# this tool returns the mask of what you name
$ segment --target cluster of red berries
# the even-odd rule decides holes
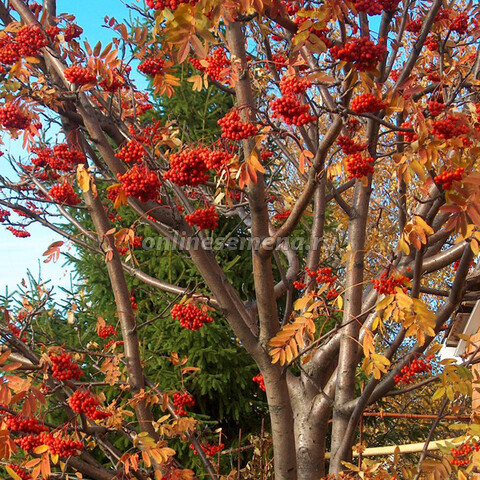
[[[64,143],[54,146],[53,150],[48,147],[35,147],[31,150],[38,156],[31,159],[33,165],[40,167],[44,167],[48,166],[53,169],[68,172],[74,170],[78,164],[84,163],[86,161],[86,157],[84,153],[75,149],[70,149],[67,144]]]
[[[19,238],[27,238],[31,236],[31,234],[25,230],[23,229],[17,229],[11,226],[8,226],[7,229],[8,230],[16,237]]]
[[[161,187],[161,183],[156,173],[150,170],[145,166],[141,166],[136,164],[124,174],[118,174],[118,177],[121,183],[126,196],[130,196],[136,198],[141,201],[145,202],[158,199],[159,195],[159,188]]]
[[[326,294],[326,299],[329,300],[333,300],[337,298],[339,294],[337,290],[333,287],[329,288]]]
[[[422,18],[418,18],[416,19],[411,21],[406,25],[405,29],[409,32],[414,34],[418,34],[420,32],[424,22]]]
[[[365,113],[372,113],[377,112],[385,108],[388,105],[378,97],[372,94],[361,94],[353,99],[351,103],[351,110],[356,113],[360,114]]]
[[[146,0],[147,7],[157,10],[163,10],[167,8],[173,11],[177,9],[181,4],[189,4],[193,6],[200,0]]]
[[[18,45],[11,36],[6,35],[0,38],[0,63],[4,65],[13,65],[18,61],[20,57]]]
[[[64,164],[71,168],[86,161],[86,157],[83,152],[76,149],[70,148],[68,144],[63,143],[54,146],[53,151],[54,155],[59,159],[64,162]],[[49,165],[53,167],[60,170],[63,168],[56,167],[51,164]]]
[[[201,445],[201,448],[206,455],[209,456],[213,456],[224,449],[225,445],[222,443],[218,444],[213,444]],[[194,455],[198,455],[198,453],[194,446],[191,443],[190,447],[193,451]]]
[[[83,444],[72,440],[68,438],[54,437],[52,434],[42,433],[39,435],[30,435],[20,438],[14,440],[24,451],[32,451],[39,446],[44,445],[48,446],[49,450],[52,455],[59,455],[60,457],[67,458],[78,454],[83,448]]]
[[[408,281],[408,278],[402,275],[394,275],[388,276],[386,271],[381,274],[380,279],[372,279],[373,287],[380,295],[386,295],[393,294],[397,293],[398,289],[406,293],[407,289],[404,284]]]
[[[473,451],[477,452],[480,451],[480,444],[474,441],[472,444],[468,443],[464,443],[457,447],[452,447],[451,452],[453,459],[449,461],[451,465],[460,466],[465,466],[471,463],[470,455]]]
[[[307,275],[311,278],[315,278],[315,281],[319,284],[321,283],[332,284],[339,278],[335,275],[333,275],[333,269],[330,267],[322,267],[316,270],[310,270],[307,266],[306,271]]]
[[[135,140],[130,140],[124,145],[116,155],[116,157],[126,162],[133,163],[141,163],[144,159],[146,153],[145,149],[142,144]]]
[[[68,400],[70,406],[74,412],[79,413],[83,413],[89,418],[93,420],[102,420],[112,415],[111,413],[99,411],[96,407],[101,403],[89,393],[90,392],[77,390]]]
[[[272,61],[274,65],[277,70],[280,70],[286,67],[287,60],[283,54],[279,53],[276,53],[272,54]]]
[[[349,179],[355,178],[360,179],[369,175],[374,173],[374,167],[373,165],[375,161],[373,157],[364,157],[361,153],[357,153],[350,156],[346,158],[346,168],[348,175]]]
[[[443,102],[439,102],[432,100],[431,100],[427,103],[427,107],[431,115],[435,117],[439,115],[444,111],[446,107],[444,103]]]
[[[87,85],[87,84],[96,82],[96,78],[95,74],[88,69],[77,65],[74,65],[69,67],[64,70],[64,75],[67,81],[73,84],[81,86]]]
[[[0,223],[4,223],[8,218],[11,214],[12,213],[8,211],[3,209],[0,209]]]
[[[171,311],[172,318],[180,321],[180,325],[184,328],[193,331],[200,329],[205,323],[213,323],[213,318],[207,315],[198,307],[192,304],[175,304]]]
[[[7,325],[7,327],[14,336],[20,339],[25,343],[27,340],[26,332],[23,332],[23,336],[21,328],[17,327],[17,326],[9,322]]]
[[[465,169],[459,166],[455,171],[451,172],[452,171],[445,171],[435,177],[434,179],[436,183],[441,185],[443,190],[447,190],[451,189],[454,181],[459,181],[462,179]]]
[[[298,281],[294,281],[293,283],[293,287],[298,290],[302,290],[306,287],[306,283]]]
[[[73,379],[79,380],[82,376],[83,372],[77,364],[73,362],[70,355],[66,353],[62,353],[59,355],[50,355],[49,357],[52,364],[52,376],[58,380],[63,381]]]
[[[8,467],[16,473],[21,480],[31,480],[31,476],[26,469],[23,468],[17,465],[9,464],[7,464]]]
[[[204,156],[198,149],[189,149],[170,155],[170,169],[164,175],[164,179],[169,180],[178,185],[183,186],[187,185],[192,186],[203,184],[208,180],[207,168]]]
[[[259,374],[252,378],[253,382],[257,383],[257,384],[260,389],[261,390],[265,392],[266,390],[263,374]]]
[[[289,94],[275,99],[270,102],[270,106],[272,110],[272,116],[275,118],[279,118],[287,124],[290,125],[302,126],[315,121],[317,118],[309,113],[310,108],[309,105],[301,104],[294,94]]]
[[[310,81],[294,76],[286,76],[281,79],[280,84],[280,90],[283,95],[294,94],[304,94],[308,88],[312,85]]]
[[[143,237],[141,236],[134,236],[133,241],[129,241],[128,245],[126,246],[117,246],[117,251],[118,249],[119,254],[123,256],[127,254],[130,249],[134,249],[141,248],[142,246]]]
[[[283,220],[287,219],[290,215],[291,214],[291,210],[286,210],[282,212],[278,212],[273,215],[272,218],[273,219],[278,221],[279,220]]]
[[[460,35],[466,34],[469,28],[469,19],[468,14],[467,14],[463,12],[459,14],[453,19],[453,20],[450,26],[450,29],[455,32],[456,32]]]
[[[98,330],[98,336],[104,339],[108,338],[110,336],[115,336],[117,333],[116,329],[111,325],[107,325],[102,327]]]
[[[237,110],[233,110],[228,112],[224,117],[216,122],[222,127],[222,137],[227,138],[231,140],[242,140],[254,136],[258,131],[258,127],[250,123],[245,123],[241,121],[240,116]]]
[[[441,8],[438,12],[435,17],[434,21],[435,25],[444,20],[450,20],[453,13],[453,11],[449,8]]]
[[[83,29],[79,26],[75,24],[69,24],[64,30],[64,38],[66,42],[69,42],[76,38],[80,37],[83,32]]]
[[[138,66],[138,70],[146,75],[154,77],[155,76],[164,73],[165,59],[158,57],[154,57],[145,60]]]
[[[282,0],[282,4],[286,7],[287,11],[288,14],[292,16],[296,14],[299,11],[300,7],[299,3],[295,0]]]
[[[193,67],[202,72],[207,73],[210,78],[217,81],[221,81],[225,76],[226,69],[230,66],[230,62],[226,55],[225,49],[221,47],[217,47],[212,53],[212,54],[206,57],[203,63],[199,59],[193,58],[189,59]],[[207,65],[205,67],[204,64],[206,61]]]
[[[379,0],[356,0],[354,5],[358,12],[362,12],[372,16],[375,15],[379,15],[383,12],[383,7]]]
[[[173,404],[175,408],[174,410],[176,415],[181,416],[186,416],[187,414],[186,408],[192,408],[195,404],[195,400],[193,396],[187,393],[180,394],[176,392],[173,396]]]
[[[432,35],[430,35],[426,38],[425,43],[425,45],[428,50],[433,52],[438,50],[439,45],[438,38]]]
[[[337,142],[341,149],[344,154],[348,155],[352,155],[361,152],[367,148],[367,143],[359,143],[355,142],[353,138],[348,136],[340,136],[337,138]]]
[[[21,56],[32,56],[37,55],[42,48],[48,45],[48,40],[40,27],[35,25],[25,25],[20,28],[16,34],[15,40],[18,46],[18,51]]]
[[[133,294],[130,298],[130,303],[133,311],[134,309],[134,311],[138,310],[138,305],[136,301],[136,298]]]
[[[360,37],[346,43],[341,47],[335,45],[329,50],[334,59],[352,63],[358,71],[370,71],[375,69],[377,64],[382,60],[387,50],[385,44],[381,42],[377,44],[365,37]]]
[[[17,129],[22,130],[27,128],[31,123],[31,119],[23,113],[19,107],[15,104],[11,103],[7,103],[2,107],[0,109],[0,124],[4,127],[10,129]]]
[[[186,220],[190,226],[196,225],[200,230],[208,229],[213,231],[218,225],[219,214],[215,210],[213,206],[211,206],[205,209],[197,209],[191,214],[185,216]]]
[[[437,83],[435,82],[440,82],[441,78],[438,67],[433,66],[433,67],[430,68],[426,70],[427,75],[427,79],[432,82]]]
[[[233,157],[233,155],[225,150],[210,150],[206,148],[202,150],[205,164],[208,169],[212,169],[217,172],[221,172],[227,166],[229,162]]]
[[[108,350],[112,345],[116,346],[120,346],[124,345],[124,342],[122,341],[118,341],[111,339],[109,342],[105,344],[104,349],[104,350]]]
[[[39,26],[24,25],[17,31],[15,38],[10,35],[4,35],[0,40],[0,63],[7,65],[12,65],[18,61],[21,56],[33,56],[37,54],[41,48],[45,47],[48,43],[47,37],[43,33]]]
[[[440,119],[432,122],[432,134],[438,137],[446,140],[463,135],[469,134],[469,129],[468,125],[459,118],[453,115],[447,115],[444,119]]]
[[[414,132],[403,131],[402,134],[404,138],[405,141],[410,143],[415,141],[418,140],[418,135]],[[413,129],[413,126],[411,122],[407,121],[408,122],[403,122],[401,125],[402,128],[409,129]]]
[[[72,206],[78,205],[81,201],[81,200],[73,189],[71,185],[67,183],[63,183],[55,185],[49,190],[49,194],[57,203]]]
[[[394,378],[395,383],[400,383],[409,384],[414,382],[414,378],[417,374],[426,373],[430,373],[432,369],[431,360],[434,357],[430,356],[425,360],[419,358],[413,359],[409,365],[405,365],[401,370],[400,375],[396,375]]]
[[[46,426],[41,423],[35,418],[32,417],[28,418],[19,416],[15,416],[11,415],[4,418],[5,425],[10,431],[17,432],[27,433],[32,434],[37,434],[50,430]]]

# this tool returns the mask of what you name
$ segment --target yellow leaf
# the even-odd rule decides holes
[[[304,309],[308,304],[311,300],[312,298],[311,294],[309,294],[302,297],[295,301],[294,305],[294,309],[299,311]]]
[[[336,300],[337,305],[339,310],[342,310],[343,306],[343,299],[341,295],[339,295]]]
[[[22,479],[12,468],[7,465],[5,465],[5,469],[10,476],[13,480],[22,480]]]
[[[83,193],[88,192],[90,189],[90,182],[92,177],[91,176],[85,168],[84,164],[79,164],[77,168],[77,181]]]
[[[257,171],[262,172],[260,173],[265,173],[265,170],[262,164],[259,162],[258,153],[254,150],[249,157],[247,161],[247,164],[251,166]]]
[[[49,447],[46,445],[40,445],[34,449],[34,453],[37,454],[41,454],[47,452]]]
[[[434,232],[433,228],[428,225],[420,216],[415,216],[415,223],[422,228],[424,232],[428,235],[432,235]]]
[[[403,234],[398,243],[398,247],[405,255],[409,255],[410,251],[410,247],[409,246],[405,241]]]

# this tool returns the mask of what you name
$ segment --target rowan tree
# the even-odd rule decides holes
[[[210,478],[252,478],[251,469],[228,471],[218,459],[222,444],[199,444],[200,420],[189,414],[196,400],[180,383],[175,391],[163,391],[146,374],[148,361],[129,281],[143,281],[151,297],[159,295],[172,304],[169,315],[193,336],[207,332],[212,323],[226,321],[234,348],[244,349],[259,368],[254,382],[265,389],[273,454],[261,471],[268,476],[272,461],[276,480],[313,480],[348,469],[361,478],[392,478],[398,474],[396,463],[363,461],[359,467],[351,463],[364,410],[388,398],[406,394],[432,380],[439,419],[450,403],[472,394],[471,355],[458,364],[447,362],[432,368],[440,337],[465,295],[466,279],[479,252],[480,198],[478,167],[479,101],[478,6],[463,2],[374,0],[366,1],[147,1],[145,7],[131,6],[143,20],[131,28],[111,17],[105,23],[116,35],[111,44],[89,46],[72,16],[57,13],[54,0],[41,5],[12,0],[0,3],[0,17],[5,27],[0,38],[1,90],[0,124],[13,139],[22,136],[27,159],[8,158],[19,178],[2,178],[1,221],[21,242],[31,222],[38,222],[104,259],[117,317],[96,320],[98,336],[109,340],[106,354],[90,342],[81,349],[36,335],[35,319],[42,311],[41,302],[25,301],[21,309],[6,313],[0,332],[9,348],[1,358],[7,374],[0,390],[3,407],[2,453],[7,462],[13,457],[22,464],[6,468],[12,478],[45,478],[66,471],[101,480],[115,478],[193,478],[195,473],[176,459],[172,439],[190,442]],[[217,120],[220,130],[216,139],[182,137],[182,119],[149,116],[152,105],[147,94],[136,89],[132,68],[150,78],[154,95],[174,97],[180,86],[180,73],[191,67],[197,71],[187,79],[199,96],[211,84],[233,98],[234,106]],[[134,250],[148,247],[137,233],[144,228],[152,241],[166,240],[189,258],[199,282],[193,287],[170,273],[162,279],[135,262]],[[432,463],[435,476],[471,473],[478,425],[456,425],[464,434]],[[247,274],[255,289],[242,289],[231,277],[245,275],[245,262],[226,262],[223,254],[211,246],[212,240],[242,250],[239,238],[251,239],[251,267]],[[424,448],[412,477],[433,472]],[[223,240],[216,231],[226,218],[238,221]],[[47,248],[47,260],[59,257],[61,242]],[[129,209],[129,226],[120,223],[118,209]],[[253,468],[264,461],[256,449],[250,464]],[[58,411],[62,413],[44,424],[44,412]],[[335,218],[335,229],[325,229],[328,217]],[[59,227],[59,218],[73,228]],[[183,364],[172,352],[172,363]]]

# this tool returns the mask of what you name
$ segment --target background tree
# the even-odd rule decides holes
[[[159,292],[187,298],[173,306],[169,314],[183,327],[200,335],[222,317],[231,328],[230,345],[244,349],[261,371],[268,405],[276,479],[315,479],[350,467],[363,412],[387,396],[401,395],[418,373],[430,375],[438,336],[462,300],[466,277],[479,250],[478,127],[478,7],[467,4],[444,5],[442,1],[269,2],[168,2],[148,0],[144,17],[149,25],[128,27],[111,19],[107,25],[119,34],[112,44],[91,46],[79,39],[81,32],[71,17],[57,15],[54,0],[40,5],[11,0],[12,11],[0,2],[0,17],[5,25],[0,47],[4,76],[0,122],[13,138],[22,134],[31,159],[12,163],[20,179],[2,179],[2,219],[15,236],[24,237],[29,223],[36,220],[104,259],[123,343],[114,342],[107,356],[89,343],[79,352],[35,337],[36,304],[27,301],[25,316],[2,328],[2,335],[22,361],[12,364],[4,355],[5,370],[20,369],[2,387],[5,409],[4,456],[8,458],[18,443],[35,478],[67,467],[99,480],[116,476],[191,478],[193,473],[179,464],[167,442],[173,436],[192,443],[212,479],[221,474],[210,462],[216,449],[198,444],[195,419],[186,414],[195,401],[182,384],[172,396],[149,379],[149,355],[163,354],[143,336],[132,302],[131,282],[140,281]],[[144,114],[153,108],[144,93],[137,91],[130,75],[130,58],[118,52],[131,52],[140,60],[139,71],[151,78],[154,94],[171,97],[182,91],[180,66],[188,62],[199,72],[186,79],[198,93],[211,84],[235,95],[235,106],[218,120],[222,138],[207,138],[193,127],[183,139],[176,114],[167,121],[145,121]],[[174,268],[143,271],[132,253],[145,227],[188,255],[188,282]],[[443,416],[448,402],[472,392],[468,357],[462,365],[445,365],[433,398],[442,401],[438,414]],[[237,286],[249,262],[233,261],[230,253],[209,248],[207,233],[221,225],[229,229],[229,242],[239,249],[245,236],[252,240],[252,259],[247,281]],[[49,425],[23,425],[19,410],[28,416],[43,405],[65,415]],[[40,117],[62,124],[65,140],[49,145],[41,134]],[[466,446],[451,459],[461,478],[473,468]],[[392,476],[396,467],[362,462],[363,476]],[[115,210],[126,208],[136,217],[120,228]],[[97,398],[87,389],[106,384],[117,391]],[[471,447],[476,425],[464,425],[463,443]],[[98,333],[105,337],[116,329],[97,319]],[[47,400],[36,386],[41,371],[48,391]],[[325,229],[327,205],[337,227]],[[76,229],[58,227],[58,213]],[[144,331],[157,331],[162,320],[153,320]],[[46,255],[57,257],[61,245],[53,244]],[[24,324],[32,336],[22,341]],[[304,238],[300,247],[291,240]]]

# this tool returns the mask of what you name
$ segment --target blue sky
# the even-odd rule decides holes
[[[62,258],[55,264],[51,263],[47,264],[43,263],[43,254],[51,243],[60,240],[59,236],[40,226],[32,226],[27,229],[33,236],[25,239],[17,239],[11,233],[0,226],[0,294],[4,294],[7,287],[11,293],[25,276],[28,268],[35,277],[41,277],[44,281],[51,280],[50,285],[68,287],[70,283],[70,272],[68,268],[62,267]],[[83,39],[87,39],[94,46],[99,40],[105,45],[110,41],[112,36],[110,30],[102,27],[105,16],[114,17],[120,20],[129,18],[130,10],[119,0],[83,0],[79,1],[65,0],[57,0],[58,13],[69,13],[77,16],[77,22],[84,30]],[[16,143],[10,141],[5,137],[5,145],[2,150],[17,157],[25,154]],[[0,158],[0,174],[8,175],[6,161]]]

